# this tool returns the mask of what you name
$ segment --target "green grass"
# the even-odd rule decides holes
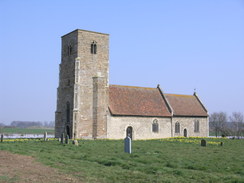
[[[11,134],[44,134],[44,132],[47,132],[49,134],[54,134],[54,129],[46,128],[47,129],[43,128],[2,128],[1,130],[0,128],[0,133]]]
[[[200,139],[182,139],[168,140],[163,140],[133,141],[132,146],[133,154],[127,154],[123,152],[123,141],[115,140],[81,140],[78,147],[71,144],[63,145],[56,141],[40,142],[29,141],[25,142],[6,142],[0,143],[0,150],[5,150],[26,155],[31,155],[41,162],[52,167],[57,168],[65,173],[70,174],[86,182],[92,182],[117,183],[124,182],[128,183],[173,182],[226,182],[244,182],[244,140],[211,139],[206,140],[213,142],[206,147],[200,147]],[[224,141],[224,146],[217,145],[220,141]]]
[[[16,177],[10,178],[7,176],[0,176],[0,182],[8,183],[12,183],[20,181],[19,180],[19,178],[15,176]]]

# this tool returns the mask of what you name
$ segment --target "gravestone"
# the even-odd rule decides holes
[[[68,144],[69,144],[69,135],[66,135],[65,139],[65,143]]]
[[[61,143],[64,144],[64,133],[62,133],[61,136]]]
[[[3,142],[3,134],[1,134],[1,142]]]
[[[131,146],[131,138],[130,137],[126,137],[124,140],[124,152],[127,153],[131,154],[132,153]]]
[[[201,142],[201,146],[204,146],[204,148],[207,144],[206,140],[202,139]]]
[[[44,141],[47,141],[47,132],[44,132]]]
[[[76,146],[78,146],[79,145],[78,140],[73,140],[73,144]]]

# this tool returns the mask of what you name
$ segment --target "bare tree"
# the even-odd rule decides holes
[[[244,117],[242,113],[238,112],[234,112],[233,111],[232,116],[229,117],[231,123],[232,121],[233,125],[233,131],[236,137],[237,136],[238,138],[243,135],[244,131]]]
[[[228,129],[226,125],[227,119],[227,114],[224,112],[215,112],[211,114],[209,118],[210,123],[210,127],[213,131],[214,130],[216,137],[221,133],[221,135],[227,135],[228,133]]]

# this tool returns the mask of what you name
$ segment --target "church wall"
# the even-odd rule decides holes
[[[106,132],[107,126],[107,119],[106,114],[108,109],[107,105],[108,101],[108,87],[106,87],[106,79],[103,77],[94,77],[93,80],[93,137],[94,139],[99,138],[106,138],[107,136],[107,130]]]
[[[109,35],[88,31],[78,30],[78,57],[80,58],[79,77],[79,81],[78,88],[79,86],[78,98],[79,104],[77,114],[77,119],[75,123],[76,128],[75,130],[76,134],[76,138],[88,138],[88,139],[101,137],[105,138],[106,131],[105,133],[106,118],[100,116],[106,116],[106,112],[108,107],[107,98],[108,83],[109,65]],[[93,41],[96,42],[97,48],[97,54],[91,54],[91,44]],[[94,89],[95,87],[98,87],[95,92]]]
[[[55,137],[61,137],[62,132],[63,133],[67,133],[67,126],[68,126],[70,130],[69,134],[72,136],[73,115],[72,114],[73,108],[73,104],[74,82],[74,61],[77,56],[77,34],[78,33],[74,32],[62,38],[61,54],[62,58],[61,62],[59,66],[59,85],[57,89],[57,108],[55,116]],[[67,119],[67,103],[69,103],[70,111],[69,119]],[[68,51],[69,52],[68,46],[72,46],[72,50],[69,55]]]
[[[108,118],[107,131],[107,138],[112,139],[124,139],[126,136],[126,131],[127,127],[131,126],[133,129],[133,140],[140,139],[155,139],[162,138],[171,137],[171,118],[167,118],[147,117],[134,117],[128,116],[130,117],[124,116],[110,116],[109,114]],[[153,121],[156,119],[158,123],[158,132],[156,133],[152,131],[152,127]]]
[[[108,112],[109,63],[109,35],[100,33],[82,30],[76,30],[67,34],[62,37],[62,60],[60,65],[59,80],[59,86],[57,90],[57,108],[55,116],[55,137],[60,137],[62,133],[67,133],[67,129],[70,129],[70,137],[75,138],[83,138],[94,139],[99,138],[120,139],[124,139],[126,135],[126,130],[130,125],[133,129],[133,139],[151,139],[164,138],[184,135],[184,129],[187,129],[187,136],[208,136],[209,130],[208,117],[144,117],[122,116],[111,116]],[[199,132],[194,132],[194,120],[198,120],[200,125]],[[157,132],[153,132],[152,124],[156,119],[159,127]],[[175,123],[180,122],[180,133],[175,133]],[[95,54],[91,52],[91,46],[95,41],[97,50]],[[67,110],[67,102],[69,105],[71,109]],[[69,49],[71,45],[72,49]]]
[[[187,137],[208,137],[209,135],[209,126],[208,117],[173,117],[172,121],[172,125],[173,137],[184,136],[184,129],[187,129]],[[198,121],[197,120],[199,121],[199,132],[194,132],[194,121]],[[180,124],[180,133],[175,133],[175,123],[176,123],[179,122]]]

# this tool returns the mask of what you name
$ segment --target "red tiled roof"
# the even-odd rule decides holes
[[[109,88],[109,108],[112,115],[116,115],[137,116],[155,116],[166,117],[171,116],[170,112],[169,112],[165,102],[160,92],[157,88],[148,88],[140,87],[126,86],[114,85],[110,85]]]
[[[168,94],[164,94],[164,95],[168,101],[173,110],[173,114],[176,116],[208,116],[207,112],[198,99],[195,95],[186,95]]]

